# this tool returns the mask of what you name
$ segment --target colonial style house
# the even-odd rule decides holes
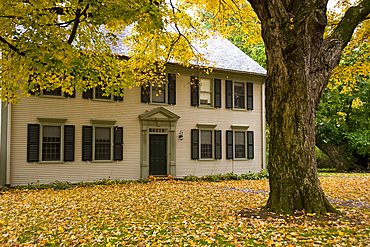
[[[162,175],[177,177],[192,175],[200,176],[208,174],[257,172],[266,167],[265,148],[265,130],[264,83],[266,71],[249,57],[228,41],[219,37],[212,37],[207,41],[208,47],[203,51],[207,60],[215,63],[213,74],[207,74],[172,64],[167,65],[167,83],[160,88],[152,85],[147,88],[135,87],[124,92],[124,97],[103,96],[100,88],[95,88],[86,92],[68,96],[60,90],[49,91],[41,91],[39,95],[21,99],[18,104],[2,104],[1,119],[0,184],[12,186],[59,181],[77,182],[82,181],[96,181],[102,179],[136,179]],[[115,54],[125,55],[125,47],[118,45],[111,48]]]

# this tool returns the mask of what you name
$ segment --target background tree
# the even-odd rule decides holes
[[[335,73],[329,83],[320,102],[316,120],[316,145],[329,157],[332,164],[339,170],[343,170],[367,168],[367,165],[370,152],[370,108],[369,104],[370,94],[370,79],[369,75],[364,75],[362,69],[359,73],[354,69],[358,66],[362,67],[370,62],[369,44],[363,44],[359,47],[354,49],[342,58],[340,65],[335,69]],[[351,72],[350,76],[346,71]]]

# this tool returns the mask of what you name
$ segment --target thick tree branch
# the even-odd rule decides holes
[[[20,51],[19,49],[14,46],[2,37],[0,37],[0,41],[8,46],[10,49],[14,51],[18,54],[22,56],[25,56],[25,53]]]
[[[87,4],[84,10],[81,13],[81,9],[77,9],[76,13],[76,17],[74,23],[71,34],[67,42],[68,44],[72,44],[73,41],[77,33],[78,26],[80,22],[80,17],[84,15],[86,15],[87,11],[89,7],[89,4]]]
[[[346,46],[350,40],[357,26],[363,21],[367,18],[370,13],[370,0],[364,0],[356,6],[349,8],[340,22],[336,28],[330,36],[326,38],[324,43],[326,46],[325,52],[336,53],[336,56],[331,58],[335,61],[330,62],[332,70],[336,66],[340,59],[340,55],[343,50]],[[339,52],[336,51],[339,49]]]

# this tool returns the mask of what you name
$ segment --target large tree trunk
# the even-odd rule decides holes
[[[270,128],[269,161],[268,167],[270,178],[270,193],[266,209],[279,213],[292,213],[299,211],[322,214],[336,211],[328,201],[325,196],[318,179],[315,154],[315,114],[321,95],[329,80],[332,70],[339,62],[342,51],[349,41],[356,26],[370,14],[370,0],[364,0],[357,6],[349,9],[337,27],[327,39],[322,38],[326,24],[326,7],[328,0],[248,0],[260,19],[262,28],[262,34],[265,44],[267,59],[266,99],[267,120]]]
[[[330,160],[333,165],[339,171],[344,171],[353,170],[355,169],[362,170],[362,167],[357,165],[353,162],[348,159],[344,154],[345,152],[348,148],[348,143],[346,142],[336,145],[328,143],[326,143],[319,137],[321,136],[316,135],[316,146],[329,157]]]
[[[339,62],[342,51],[349,41],[356,26],[370,14],[370,0],[363,0],[359,5],[348,10],[338,26],[328,38],[323,38],[324,31],[326,24],[326,7],[328,0],[248,0],[260,19],[262,28],[262,34],[265,44],[267,60],[266,99],[267,121],[270,127],[269,162],[268,166],[270,178],[270,195],[265,208],[278,213],[292,213],[299,211],[322,214],[336,211],[326,198],[318,180],[315,153],[315,114],[321,95],[329,80],[332,70]]]

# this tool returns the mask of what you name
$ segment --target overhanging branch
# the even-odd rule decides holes
[[[67,42],[68,44],[72,44],[73,41],[77,33],[77,29],[80,22],[80,17],[84,15],[86,15],[87,11],[89,7],[89,4],[87,4],[84,10],[81,13],[81,9],[77,9],[76,13],[76,17],[74,23],[71,34]]]
[[[350,40],[356,27],[363,21],[368,18],[368,16],[370,13],[370,0],[364,0],[356,6],[349,8],[346,12],[344,16],[336,28],[330,36],[325,39],[330,40],[336,43],[340,42],[340,47],[332,46],[331,45],[332,49],[336,49],[340,48],[342,50],[344,49]]]
[[[22,56],[25,56],[25,53],[21,51],[17,48],[2,37],[0,37],[0,41],[5,44],[12,50],[16,52],[18,54]]]

